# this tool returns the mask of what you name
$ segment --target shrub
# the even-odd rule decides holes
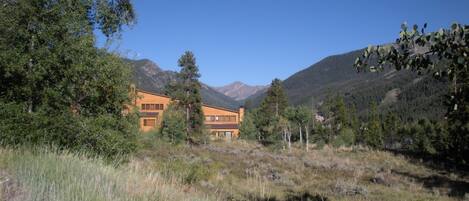
[[[160,129],[160,134],[162,138],[163,139],[175,144],[182,142],[187,138],[185,113],[175,105],[171,104],[170,104],[166,110],[163,115],[162,125]]]
[[[187,175],[184,178],[184,182],[188,184],[191,184],[196,183],[203,180],[208,180],[209,178],[212,174],[209,168],[205,167],[205,165],[199,164],[198,163],[196,164],[190,165],[188,171]]]
[[[61,149],[68,149],[76,151],[86,150],[90,153],[103,156],[109,158],[126,155],[132,152],[136,149],[136,134],[138,129],[135,115],[131,114],[127,116],[101,115],[90,117],[86,117],[74,114],[66,111],[60,112],[53,112],[44,110],[40,110],[32,113],[24,112],[21,105],[12,103],[0,103],[0,145],[16,147],[26,145],[55,146]]]
[[[354,145],[355,141],[355,134],[353,130],[349,128],[344,128],[342,129],[341,129],[338,136],[334,139],[333,144],[334,147],[346,146],[347,147]]]

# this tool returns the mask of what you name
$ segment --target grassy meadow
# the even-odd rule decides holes
[[[327,147],[306,152],[298,147],[288,150],[274,149],[246,141],[222,142],[213,142],[207,145],[195,146],[166,144],[147,134],[140,141],[140,150],[125,163],[111,163],[99,158],[90,158],[82,154],[75,154],[41,149],[32,151],[28,149],[0,149],[0,165],[1,199],[6,201],[67,200],[198,200],[376,200],[384,201],[401,200],[462,200],[467,197],[469,179],[467,175],[432,169],[420,162],[387,152],[353,148],[334,149]]]
[[[463,200],[469,191],[468,175],[433,169],[421,162],[398,155],[383,151],[373,151],[361,148],[344,148],[336,149],[325,147],[307,152],[295,146],[292,150],[279,150],[244,141],[235,141],[230,143],[216,142],[203,146],[174,146],[156,142],[149,144],[136,155],[146,166],[161,172],[165,175],[176,175],[183,178],[195,188],[207,193],[217,192],[220,197],[231,200],[378,200],[382,201],[405,200]]]
[[[1,196],[2,200],[15,201],[94,201],[107,200],[111,201],[130,200],[138,201],[161,200],[214,200],[181,183],[178,178],[163,177],[158,173],[144,166],[142,161],[133,160],[119,166],[109,164],[98,158],[88,158],[82,155],[64,152],[60,153],[45,150],[39,151],[0,149],[0,168]]]

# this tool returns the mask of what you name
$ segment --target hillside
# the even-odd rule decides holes
[[[338,55],[327,57],[305,69],[296,73],[283,81],[283,85],[290,103],[296,105],[302,104],[311,105],[312,101],[316,105],[320,104],[329,95],[340,94],[344,95],[346,102],[355,104],[359,113],[364,114],[373,100],[380,103],[380,109],[384,111],[395,111],[401,118],[410,120],[421,117],[440,118],[445,112],[442,99],[446,91],[446,84],[435,80],[429,75],[419,76],[412,72],[388,70],[378,73],[357,73],[353,65],[356,57],[360,56],[363,50],[358,50]],[[264,93],[258,93],[249,98],[254,105],[258,105],[264,96]],[[432,107],[432,111],[427,109]]]
[[[233,98],[238,101],[244,100],[252,95],[261,91],[265,91],[265,89],[269,86],[252,86],[238,81],[221,87],[214,87],[214,89],[221,93],[232,98]]]
[[[163,70],[155,63],[150,60],[146,59],[140,60],[125,60],[132,65],[133,69],[133,79],[138,88],[148,91],[159,93],[163,93],[165,85],[171,81],[176,80],[176,72]],[[238,108],[240,104],[239,102],[217,91],[206,84],[202,83],[201,93],[203,102],[207,104],[223,107],[234,109]]]

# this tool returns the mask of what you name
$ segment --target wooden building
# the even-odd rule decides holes
[[[244,108],[240,106],[239,110],[233,110],[225,108],[203,104],[202,110],[205,116],[205,125],[214,138],[230,139],[239,137],[239,127],[244,115]],[[140,110],[140,129],[144,132],[159,128],[161,124],[163,114],[165,110],[172,101],[170,97],[164,95],[137,89],[134,91],[137,95],[134,101],[135,106]]]

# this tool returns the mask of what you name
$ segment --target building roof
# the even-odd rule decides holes
[[[158,96],[164,97],[167,98],[171,98],[171,97],[166,95],[154,92],[147,91],[140,89],[136,89],[136,91],[137,91],[153,95]]]
[[[203,106],[212,108],[217,109],[223,110],[235,113],[237,113],[240,111],[229,109],[230,108],[225,108],[217,106],[210,105],[206,104],[203,104]]]

